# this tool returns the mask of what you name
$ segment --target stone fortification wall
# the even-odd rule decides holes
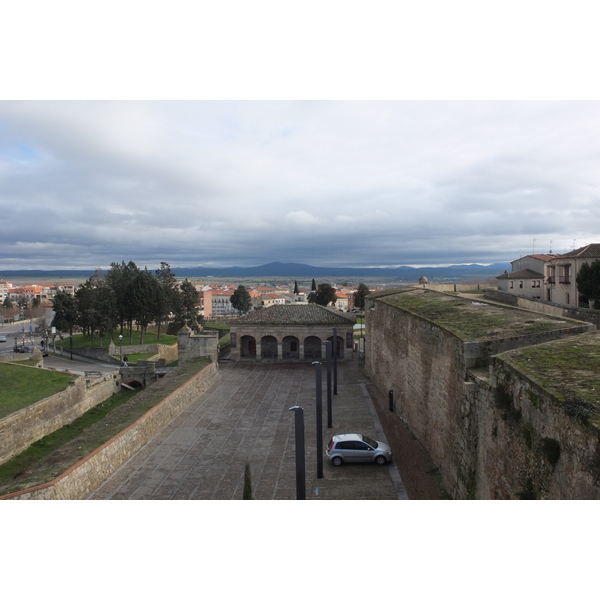
[[[211,363],[187,382],[168,396],[134,423],[52,482],[32,489],[7,495],[2,499],[85,499],[104,481],[167,424],[188,404],[212,384],[217,374],[217,363]]]
[[[476,376],[471,377],[473,384],[467,395],[462,417],[464,426],[461,437],[462,447],[457,455],[459,467],[451,494],[457,498],[502,499],[600,499],[600,455],[597,428],[585,420],[568,413],[564,404],[520,371],[512,367],[504,357],[509,354],[495,357],[490,379],[478,380]]]
[[[454,477],[455,465],[451,450],[457,434],[455,416],[461,412],[464,395],[464,357],[461,341],[425,320],[381,302],[373,302],[372,310],[368,310],[366,342],[366,369],[374,382],[386,395],[390,389],[394,391],[395,409],[399,417],[408,424],[413,433],[428,450],[435,464],[440,467],[447,485]]]
[[[372,300],[367,303],[366,366],[368,374],[383,393],[394,390],[395,411],[427,450],[440,471],[444,488],[456,499],[579,498],[600,498],[600,454],[597,428],[565,412],[564,406],[505,360],[510,354],[491,355],[504,349],[500,340],[493,348],[486,343],[465,342],[432,322],[386,303]],[[507,341],[508,348],[547,341],[542,337],[530,336]]]
[[[28,407],[22,409],[0,420],[0,464],[4,463],[25,450],[36,441],[71,422],[93,407],[107,399],[120,388],[119,382],[112,374],[102,377],[90,379],[79,377],[64,391],[44,399]]]

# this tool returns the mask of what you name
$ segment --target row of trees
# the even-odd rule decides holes
[[[172,316],[178,324],[198,317],[196,306],[200,297],[192,283],[186,280],[179,287],[175,275],[168,264],[162,261],[161,267],[154,272],[139,268],[132,260],[127,265],[124,261],[120,264],[112,262],[110,270],[104,274],[100,269],[84,283],[79,286],[73,296],[65,292],[57,292],[53,301],[55,314],[52,325],[61,331],[68,331],[72,335],[75,326],[80,327],[83,332],[91,335],[93,344],[94,334],[98,334],[100,338],[107,334],[112,338],[115,331],[119,328],[121,334],[128,331],[130,344],[132,340],[134,323],[140,327],[142,344],[148,327],[152,322],[158,325],[158,340],[163,326]]]

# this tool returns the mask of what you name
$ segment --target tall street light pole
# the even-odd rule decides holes
[[[337,396],[337,349],[338,345],[337,334],[337,329],[335,326],[333,329],[333,344],[332,348],[333,356],[333,394]]]
[[[327,427],[332,429],[332,378],[331,380],[332,373],[331,364],[332,342],[327,339],[326,344],[327,375]]]
[[[305,468],[305,454],[304,431],[304,424],[303,409],[299,406],[292,406],[289,410],[295,412],[295,440],[296,462],[296,490],[297,500],[306,500]]]
[[[323,441],[322,418],[322,364],[318,360],[312,363],[316,368],[316,420],[317,464],[317,478],[323,478]]]

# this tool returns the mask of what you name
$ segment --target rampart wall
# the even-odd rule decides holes
[[[33,443],[38,440],[73,421],[87,411],[108,398],[120,388],[119,380],[112,374],[101,377],[87,379],[82,376],[75,379],[67,389],[20,410],[0,420],[0,464],[4,463],[25,450]]]
[[[566,413],[563,405],[507,362],[504,354],[494,355],[510,348],[547,341],[539,337],[513,339],[507,347],[493,347],[486,343],[467,343],[426,319],[380,301],[372,300],[368,303],[366,361],[367,371],[373,382],[383,393],[394,392],[396,412],[428,451],[434,463],[439,467],[445,489],[456,499],[579,498],[600,499],[600,454],[597,428]]]
[[[104,481],[176,416],[188,404],[213,383],[218,371],[218,364],[212,363],[186,382],[126,429],[51,482],[31,489],[7,495],[1,499],[85,499]]]

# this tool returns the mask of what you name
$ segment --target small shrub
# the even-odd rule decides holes
[[[247,461],[245,464],[244,479],[243,500],[252,500],[253,498],[251,475],[250,465]]]
[[[522,490],[517,493],[518,498],[522,500],[537,500],[538,498],[537,490],[535,488],[532,478],[528,477]]]
[[[597,412],[596,406],[580,398],[574,397],[568,397],[564,399],[563,407],[565,412],[568,416],[572,416],[581,422],[588,423],[590,418],[594,416]]]

